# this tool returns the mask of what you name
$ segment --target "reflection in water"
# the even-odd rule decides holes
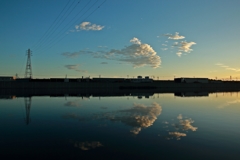
[[[78,141],[74,142],[74,146],[81,149],[81,150],[85,150],[83,151],[94,149],[98,147],[102,147],[103,146],[99,141],[95,141],[89,142],[88,141],[84,142],[76,142]]]
[[[176,131],[167,133],[170,135],[166,138],[169,140],[169,139],[173,139],[174,137],[178,140],[180,140],[181,137],[184,137],[188,135],[186,133],[178,132],[179,131],[189,131],[187,130],[195,131],[199,128],[192,126],[192,122],[193,124],[194,122],[191,118],[185,119],[183,118],[182,114],[179,114],[177,117],[178,121],[177,123],[173,123],[172,125]],[[168,122],[163,122],[166,124],[168,124]],[[167,125],[166,129],[168,127]]]
[[[180,113],[179,116],[176,118],[180,121],[179,122],[178,124],[173,124],[177,130],[181,129],[185,131],[189,130],[194,131],[198,130],[197,129],[197,127],[193,127],[191,124],[195,122],[190,118],[188,119],[183,119],[182,115]]]
[[[176,137],[177,140],[180,140],[180,138],[186,136],[186,134],[185,133],[175,132],[169,132],[169,135],[175,137]]]
[[[63,105],[66,105],[64,106],[73,107],[79,107],[81,105],[76,101],[69,101]]]
[[[69,159],[91,159],[95,158],[114,159],[152,159],[179,159],[179,157],[186,157],[185,159],[226,159],[239,159],[240,154],[238,150],[240,143],[237,139],[239,138],[239,116],[240,109],[237,107],[229,107],[228,110],[220,110],[215,107],[221,104],[235,106],[240,102],[236,97],[225,94],[223,98],[218,94],[218,98],[211,94],[207,97],[203,98],[176,98],[172,95],[166,94],[158,98],[140,99],[113,97],[106,97],[99,102],[98,97],[91,97],[92,101],[80,101],[79,98],[70,98],[66,101],[62,98],[36,97],[18,98],[14,100],[0,100],[0,125],[3,132],[0,132],[2,139],[0,143],[0,155],[4,155],[0,159],[5,159],[11,155],[16,156],[11,159],[35,159],[35,155],[39,156],[39,159],[46,159],[51,155],[58,156],[54,158]],[[27,125],[30,121],[30,116],[36,120],[28,126],[24,124],[22,119],[25,118]],[[34,99],[34,110],[29,110]],[[25,102],[25,106],[19,106],[19,102]],[[168,154],[174,150],[175,154]],[[65,106],[75,106],[73,107],[63,107]]]
[[[219,108],[223,108],[229,106],[233,104],[240,103],[240,100],[239,99],[235,99],[237,100],[229,101],[217,107]]]
[[[30,116],[31,102],[31,97],[25,97],[24,100],[25,103],[26,117],[25,121],[27,125],[30,123]]]
[[[81,117],[74,113],[70,113],[63,115],[62,118],[67,119],[75,119],[81,121],[85,121],[85,118]]]
[[[105,118],[112,121],[119,121],[130,126],[134,127],[130,132],[134,134],[138,134],[141,130],[142,128],[146,128],[150,126],[154,123],[157,118],[157,116],[161,114],[162,108],[159,104],[154,102],[149,106],[148,106],[141,104],[137,104],[135,103],[132,108],[124,110],[122,110],[114,112],[107,113],[104,115],[104,119]]]

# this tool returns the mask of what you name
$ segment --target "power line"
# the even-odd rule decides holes
[[[54,32],[55,34],[55,32],[57,29],[63,22],[68,16],[66,16],[67,17],[63,20],[62,20],[70,9],[74,3],[76,1],[74,0],[73,3],[70,4],[70,5],[63,15],[62,17],[61,15],[61,17],[53,27],[48,33],[42,41],[44,41],[40,43],[37,47],[38,48],[34,48],[37,49],[46,42],[46,39],[50,37]],[[59,23],[60,21],[60,25],[58,25]],[[73,9],[70,11],[71,12]]]
[[[47,34],[54,24],[59,17],[65,9],[69,3],[71,1],[69,0],[58,16],[54,21],[52,24],[44,34],[38,41],[35,45],[30,48],[34,48],[37,44],[41,42],[42,38]]]
[[[69,34],[65,34],[63,37],[62,34],[59,34],[62,32],[59,32],[58,36],[59,35],[54,41],[53,40],[53,38],[57,37],[56,36],[52,38],[50,42],[46,47],[47,48],[44,48],[40,50],[37,51],[40,52],[41,50],[41,52],[45,51],[50,48],[54,46]],[[101,3],[101,4],[88,15],[87,16],[87,17],[83,18],[85,19],[81,21],[83,22],[84,21],[89,17],[95,12],[107,1],[105,0]],[[97,2],[98,0],[91,6],[91,7],[86,10],[88,11],[85,11],[83,15],[74,22],[71,24],[71,25],[66,31],[73,25],[89,11]],[[66,28],[67,25],[66,25],[61,31]],[[88,5],[89,4],[87,4],[83,9]],[[77,16],[75,16],[71,21],[76,17]],[[78,15],[80,13],[79,11]],[[55,40],[55,43],[52,42],[54,42]]]

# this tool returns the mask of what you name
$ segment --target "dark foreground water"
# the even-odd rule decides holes
[[[79,159],[185,159],[240,159],[240,95],[237,93],[215,93],[205,97],[175,97],[174,94],[156,94],[149,96],[95,97],[51,97],[47,96],[43,97],[17,97],[13,99],[6,99],[9,97],[1,97],[0,102],[0,159]]]

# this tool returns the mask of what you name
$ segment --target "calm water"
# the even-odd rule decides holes
[[[94,97],[51,97],[47,96],[43,97],[17,97],[13,99],[0,99],[0,149],[1,159],[14,158],[34,158],[45,159],[56,158],[77,159],[86,158],[137,159],[235,159],[240,159],[240,94],[236,93],[215,93],[202,97],[177,97],[172,94],[155,94],[150,96]]]

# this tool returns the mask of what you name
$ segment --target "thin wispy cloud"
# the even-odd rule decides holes
[[[220,63],[216,63],[218,64],[214,64],[216,65],[227,70],[230,70],[236,72],[240,72],[240,68],[234,68]]]
[[[235,104],[240,103],[240,100],[236,99],[236,100],[226,102],[223,104],[219,106],[218,107],[218,108],[222,108]]]
[[[172,46],[176,47],[177,46],[180,44],[178,42],[174,42]]]
[[[177,56],[181,57],[182,53],[183,52],[177,52],[177,54],[176,52]]]
[[[185,37],[178,34],[180,33],[176,32],[175,35],[169,34],[165,34],[163,35],[168,37],[168,39],[177,40],[184,39]]]
[[[79,65],[78,64],[76,65],[65,65],[66,68],[70,70],[73,70],[78,72],[82,72],[86,73],[88,71],[84,70],[80,70],[79,67]]]
[[[161,50],[165,51],[169,49],[167,48],[161,48]]]

